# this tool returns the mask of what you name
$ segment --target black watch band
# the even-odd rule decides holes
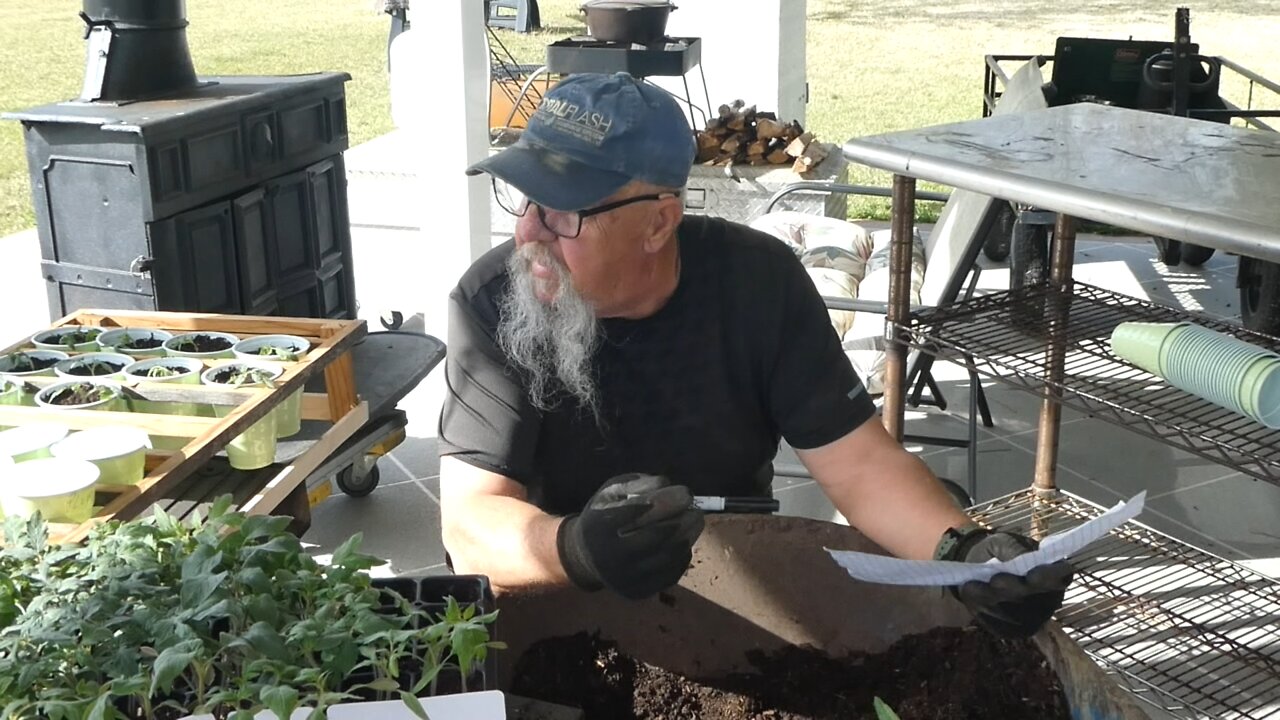
[[[976,542],[992,534],[991,530],[970,522],[959,528],[948,528],[942,535],[935,550],[934,560],[964,561],[964,557],[970,547]]]

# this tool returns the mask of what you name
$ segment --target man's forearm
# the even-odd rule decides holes
[[[890,437],[874,418],[842,438],[826,446],[796,452],[835,506],[850,523],[886,550],[899,557],[913,559],[930,559],[942,534],[950,527],[958,527],[968,522],[968,517],[957,507],[926,465]]]
[[[453,499],[448,512],[451,517],[467,519],[446,522],[444,526],[444,542],[452,560],[455,572],[485,574],[496,589],[522,589],[569,584],[556,550],[556,533],[562,518],[548,515],[529,503],[517,498],[487,495]]]

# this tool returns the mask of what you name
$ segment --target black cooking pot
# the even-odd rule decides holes
[[[640,44],[650,44],[665,37],[669,13],[677,8],[667,0],[590,0],[579,7],[585,15],[589,35],[598,40],[610,42],[624,42]]]

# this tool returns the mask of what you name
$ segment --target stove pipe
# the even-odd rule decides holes
[[[163,96],[195,88],[198,84],[186,36],[187,19],[184,0],[83,0],[83,11],[79,14],[86,24],[87,58],[83,87],[79,99],[86,102],[133,100]]]

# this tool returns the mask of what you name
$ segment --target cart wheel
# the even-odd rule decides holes
[[[1165,265],[1169,267],[1177,266],[1182,260],[1183,247],[1182,242],[1161,237],[1152,237],[1158,252],[1158,259]]]
[[[1237,284],[1240,290],[1241,315],[1242,323],[1247,329],[1270,335],[1280,335],[1280,265],[1262,260],[1241,256],[1239,261]]]
[[[355,466],[349,466],[343,469],[336,475],[336,481],[339,489],[350,497],[364,497],[370,494],[377,486],[380,480],[380,471],[377,465],[373,464],[369,468],[367,473],[361,478],[355,478]]]
[[[399,311],[392,311],[388,314],[381,315],[380,321],[383,327],[387,330],[394,331],[398,330],[402,327],[404,320],[403,314]]]
[[[1215,252],[1215,248],[1201,246],[1187,243],[1182,243],[1181,259],[1183,263],[1193,266],[1201,266],[1211,258]]]

